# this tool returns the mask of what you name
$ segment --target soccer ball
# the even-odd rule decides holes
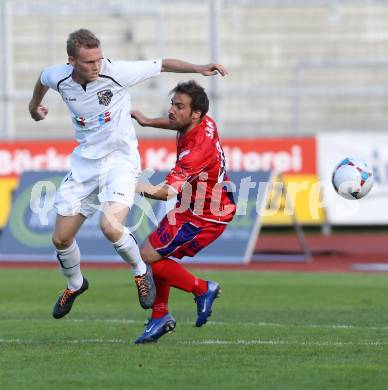
[[[361,198],[368,194],[373,185],[373,171],[365,161],[361,159],[349,157],[344,159],[335,166],[332,176],[332,183],[335,190],[339,195],[347,199],[351,199],[352,200]]]

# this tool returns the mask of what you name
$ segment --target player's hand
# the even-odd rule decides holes
[[[30,107],[30,113],[32,118],[36,121],[44,120],[48,113],[48,109],[46,106],[40,105],[35,109],[31,109]]]
[[[205,76],[212,76],[218,74],[219,74],[222,76],[224,76],[228,74],[227,70],[225,69],[223,65],[219,64],[206,64],[208,65],[203,65],[201,70],[200,73]]]
[[[131,113],[131,117],[137,121],[140,126],[147,126],[148,122],[148,118],[139,111],[137,110],[132,110]]]

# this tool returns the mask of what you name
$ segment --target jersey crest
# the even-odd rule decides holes
[[[107,89],[97,92],[97,95],[99,102],[100,105],[108,106],[110,103],[113,96],[113,94],[111,90],[110,89]]]

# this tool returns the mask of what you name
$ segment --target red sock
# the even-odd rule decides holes
[[[168,286],[174,287],[188,292],[191,292],[197,295],[201,295],[208,290],[207,281],[202,279],[198,278],[186,270],[183,266],[176,262],[170,259],[162,259],[162,260],[152,263],[152,270],[155,277],[160,279],[165,282]]]
[[[170,288],[165,282],[158,278],[154,276],[154,281],[156,289],[156,297],[152,309],[152,313],[151,317],[156,319],[161,318],[168,313],[168,304]]]

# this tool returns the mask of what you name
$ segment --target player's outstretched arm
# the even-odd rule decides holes
[[[223,76],[227,75],[228,73],[224,66],[220,64],[214,64],[214,63],[203,65],[199,65],[193,64],[177,59],[162,59],[162,66],[161,71],[164,72],[187,73],[199,73],[205,76],[210,76],[214,75],[219,74]]]
[[[33,91],[33,95],[30,101],[29,106],[29,111],[31,116],[35,121],[39,121],[44,119],[48,113],[48,108],[41,104],[42,101],[49,88],[43,85],[39,78],[36,83]]]
[[[137,110],[133,110],[132,112],[131,110],[131,117],[137,121],[140,126],[145,127],[152,127],[170,130],[173,130],[170,123],[169,119],[165,117],[155,118],[149,118],[147,117],[141,112]]]
[[[168,185],[162,183],[156,186],[148,183],[137,182],[135,191],[143,195],[148,198],[159,200],[166,201],[175,196],[176,196],[176,192]]]

